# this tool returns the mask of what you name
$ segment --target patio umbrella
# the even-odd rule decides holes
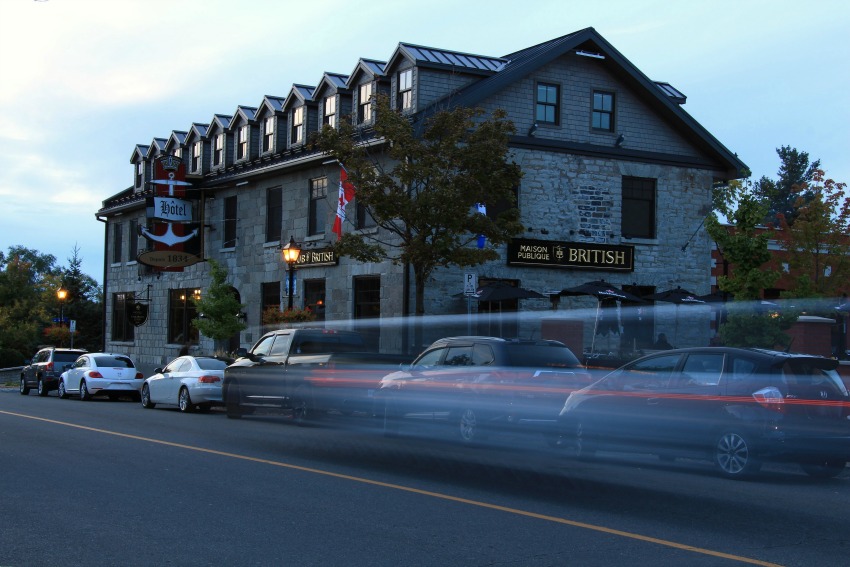
[[[693,293],[678,286],[677,288],[655,293],[645,297],[648,299],[672,303],[676,305],[675,323],[674,332],[674,344],[677,340],[678,330],[678,311],[680,305],[706,305],[705,301],[699,298]]]
[[[502,308],[501,303],[505,301],[521,299],[538,298],[544,298],[548,297],[535,291],[516,286],[511,285],[504,282],[493,282],[481,285],[471,297],[480,302],[494,302],[498,303],[499,315],[499,334],[501,337],[502,331],[502,317],[501,319]],[[457,297],[463,296],[458,294]]]
[[[592,353],[595,347],[595,338],[598,330],[599,324],[600,307],[603,300],[610,300],[623,301],[635,303],[643,303],[642,299],[611,284],[602,280],[596,280],[576,286],[563,289],[559,294],[563,296],[580,296],[584,295],[594,297],[597,301],[597,306],[591,348]]]

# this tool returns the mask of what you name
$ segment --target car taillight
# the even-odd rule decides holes
[[[206,384],[219,382],[221,381],[220,377],[212,375],[205,375],[198,378],[198,382],[201,383],[206,383]]]
[[[103,375],[100,373],[96,371],[89,371],[87,374],[89,378],[103,378]]]
[[[135,379],[144,379],[144,377],[143,373],[139,372],[136,372],[135,377]]]
[[[48,372],[52,372],[54,367],[54,366],[53,362],[49,362],[45,364],[44,369],[44,370]]]
[[[757,391],[752,394],[753,398],[761,405],[766,408],[778,412],[783,412],[785,407],[785,402],[782,394],[776,387],[767,387]]]

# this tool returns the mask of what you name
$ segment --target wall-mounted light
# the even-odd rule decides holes
[[[588,52],[583,50],[576,50],[575,53],[577,55],[590,58],[604,60],[605,56],[599,53],[592,52]]]
[[[620,133],[615,142],[614,146],[618,148],[622,147],[623,144],[625,139],[624,134]]]
[[[528,131],[527,135],[530,137],[534,137],[536,132],[538,128],[538,123],[534,122],[531,126]]]

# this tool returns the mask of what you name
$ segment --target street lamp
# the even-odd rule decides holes
[[[282,250],[283,259],[288,265],[288,309],[293,310],[294,274],[294,264],[298,261],[301,250],[291,235],[289,243],[284,246]]]
[[[60,302],[60,326],[62,326],[64,322],[64,303],[67,297],[67,290],[60,288],[57,291],[57,296]]]

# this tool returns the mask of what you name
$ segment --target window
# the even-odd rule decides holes
[[[199,331],[190,322],[197,317],[197,310],[192,298],[200,298],[200,289],[171,289],[169,299],[169,315],[168,342],[182,344],[197,344],[199,340]]]
[[[278,311],[281,309],[281,287],[280,282],[277,281],[273,282],[266,282],[261,284],[261,288],[262,312],[272,308]]]
[[[122,240],[123,234],[122,228],[123,228],[121,223],[115,223],[113,226],[113,239],[112,262],[115,263],[120,263],[122,260],[122,250],[123,244]]]
[[[304,105],[293,109],[292,114],[291,144],[296,144],[303,141],[304,108]]]
[[[370,121],[372,117],[372,83],[367,83],[359,86],[358,110],[358,123],[364,123]]]
[[[229,196],[224,201],[223,236],[222,248],[232,248],[236,246],[237,211],[237,196]]]
[[[129,251],[128,254],[128,261],[132,262],[137,260],[138,252],[138,240],[139,236],[138,229],[138,220],[134,219],[129,221],[128,240]]]
[[[223,164],[224,142],[224,135],[223,133],[216,136],[214,140],[213,166],[218,166]]]
[[[559,86],[554,84],[542,83],[537,83],[535,119],[537,123],[546,124],[559,124]]]
[[[265,119],[264,124],[263,152],[269,152],[273,151],[274,147],[275,123],[275,117],[273,116]]]
[[[266,242],[272,242],[279,241],[281,237],[282,223],[282,189],[279,187],[267,189],[266,237]]]
[[[595,130],[614,131],[614,93],[599,91],[593,91],[593,98],[592,127]]]
[[[192,151],[191,170],[194,172],[199,172],[201,168],[202,158],[202,143],[203,142],[199,141],[194,143],[192,147]]]
[[[244,125],[238,129],[237,155],[237,159],[241,160],[246,158],[248,154],[248,134],[249,129],[248,125]]]
[[[324,109],[323,118],[324,124],[328,125],[334,128],[336,127],[336,96],[331,96],[325,97],[324,102]]]
[[[175,148],[173,153],[174,153],[175,156],[182,159],[183,155],[183,148],[181,147],[177,147],[179,148]]]
[[[407,69],[398,73],[398,94],[397,107],[402,110],[408,110],[412,108],[412,76],[413,74],[412,69]]]
[[[310,179],[310,194],[308,218],[308,235],[324,234],[324,208],[321,203],[327,199],[327,178]]]
[[[359,200],[355,198],[356,212],[355,225],[356,229],[365,229],[375,227],[377,224],[365,205]]]
[[[622,217],[621,224],[622,236],[630,238],[655,238],[656,234],[655,208],[656,192],[656,180],[648,178],[624,177],[622,183]]]
[[[135,187],[139,188],[143,188],[144,174],[144,161],[139,161],[136,165],[136,172]]]
[[[353,281],[354,303],[354,319],[380,318],[381,313],[380,306],[380,296],[381,280],[379,276],[366,276],[362,277],[355,277]],[[368,350],[378,351],[380,343],[380,325],[372,326],[357,326],[363,336]]]
[[[130,292],[116,293],[112,294],[113,300],[112,326],[111,333],[111,340],[115,341],[126,342],[134,340],[134,327],[130,321],[129,314],[134,303],[134,294]]]
[[[316,315],[316,321],[325,321],[325,300],[326,288],[324,279],[316,279],[314,280],[304,280],[304,295],[305,307],[309,308]]]

